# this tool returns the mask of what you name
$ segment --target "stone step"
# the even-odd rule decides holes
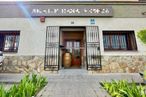
[[[63,70],[59,70],[59,75],[87,75],[88,73],[88,71],[84,69],[61,69]]]

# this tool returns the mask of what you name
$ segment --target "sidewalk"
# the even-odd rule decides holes
[[[91,75],[93,74],[89,74],[76,71],[68,74],[66,70],[66,73],[62,73],[51,75],[53,74],[50,74],[44,73],[44,76],[46,76],[48,80],[48,84],[38,93],[37,97],[110,97],[108,93],[104,90],[100,84],[100,82],[104,80],[109,81],[114,80],[112,79],[119,80],[124,79],[129,81],[130,83],[133,79],[136,82],[142,82],[142,79],[138,73],[106,73],[102,74],[102,73]],[[0,74],[0,82],[19,82],[24,75],[25,74]]]

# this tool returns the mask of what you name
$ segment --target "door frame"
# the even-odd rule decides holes
[[[59,58],[59,67],[60,69],[64,69],[62,65],[62,51],[61,51],[61,47],[63,47],[64,44],[62,43],[63,41],[62,41],[62,33],[66,31],[74,31],[77,32],[77,31],[83,31],[83,35],[85,36],[83,38],[85,38],[84,42],[86,43],[86,26],[60,26],[60,34],[59,34],[60,36],[59,36],[59,40],[60,42],[59,42],[60,50],[59,50],[60,58]],[[87,64],[85,64],[85,66],[82,66],[82,58],[81,58],[81,68],[80,69],[86,69],[87,66]],[[86,50],[86,46],[84,50]],[[82,41],[78,39],[79,41]],[[86,61],[85,63],[87,63]],[[87,45],[85,44],[85,45]],[[85,54],[87,54],[85,53]],[[71,39],[70,40],[71,40]],[[80,52],[81,53],[81,52]],[[86,56],[86,55],[85,55]],[[85,59],[86,60],[86,59]]]
[[[63,43],[66,48],[66,43],[67,41],[71,41],[73,44],[75,41],[80,42],[80,46],[81,46],[81,40],[79,38],[78,40],[72,39],[65,39],[63,42]],[[80,47],[79,47],[80,51],[80,67],[82,66],[81,62],[82,63],[81,57],[82,59],[82,55],[81,51],[82,51]],[[72,47],[73,53],[74,55],[74,51]],[[75,46],[73,45],[72,43],[73,47]],[[72,63],[72,65],[73,65],[73,64]]]

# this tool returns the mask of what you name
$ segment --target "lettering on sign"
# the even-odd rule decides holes
[[[113,11],[111,6],[105,6],[91,5],[93,6],[80,5],[76,6],[78,5],[41,5],[43,6],[37,5],[32,5],[34,6],[29,6],[29,8],[28,9],[32,17],[33,16],[111,16],[113,15]]]
[[[43,10],[38,8],[36,9],[32,9],[32,12],[30,13],[35,14],[43,14],[41,13],[46,14],[51,14],[49,13],[57,14],[59,11],[59,9],[43,9]],[[92,13],[90,14],[94,13],[98,13],[96,14],[100,13],[104,14],[105,13],[110,13],[109,9],[105,8],[106,9],[84,9],[83,12],[86,13]],[[80,14],[81,12],[81,10],[79,9],[61,9],[61,13],[75,14]]]

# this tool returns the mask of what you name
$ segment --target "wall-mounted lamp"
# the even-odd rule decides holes
[[[142,12],[142,15],[146,15],[146,12]]]
[[[41,16],[40,18],[40,22],[43,22],[41,23],[45,22],[45,16]]]

